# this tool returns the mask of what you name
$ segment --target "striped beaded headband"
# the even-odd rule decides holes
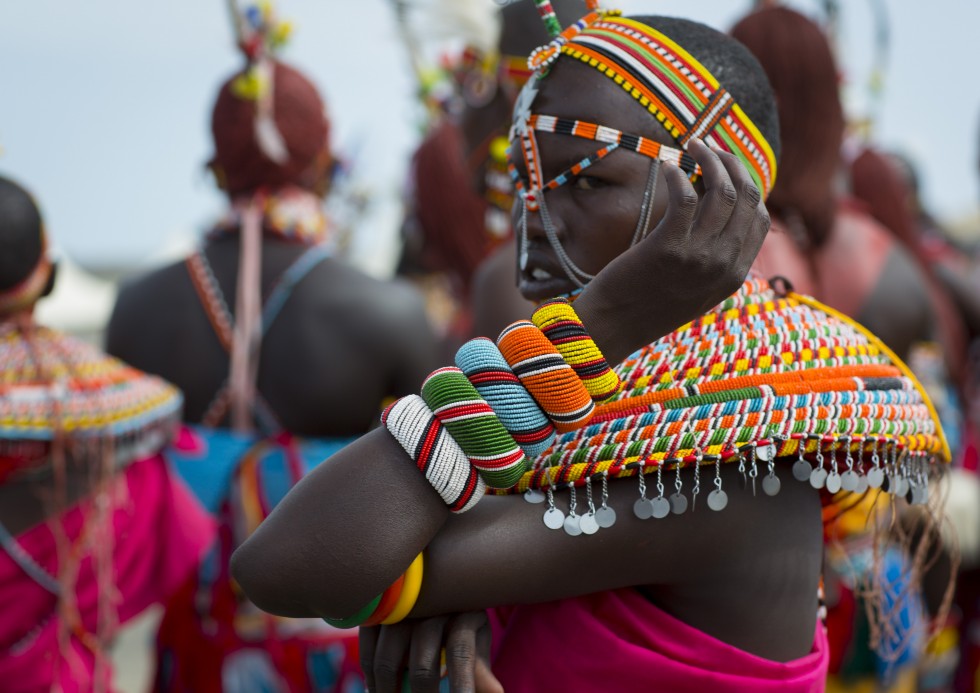
[[[684,148],[691,139],[700,138],[710,145],[733,154],[742,160],[762,194],[767,197],[775,182],[777,166],[774,153],[762,134],[731,96],[699,61],[664,34],[640,22],[618,16],[617,12],[596,10],[563,31],[549,44],[536,50],[529,58],[529,67],[542,72],[561,55],[567,55],[597,69],[629,93],[660,122],[671,136]]]

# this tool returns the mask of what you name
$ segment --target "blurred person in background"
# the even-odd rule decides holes
[[[273,57],[287,30],[266,4],[246,7],[235,19],[237,36],[248,65],[221,85],[211,116],[214,156],[209,165],[229,204],[227,216],[207,234],[200,248],[184,261],[157,270],[123,288],[108,329],[109,350],[177,383],[186,393],[186,430],[178,443],[175,464],[220,522],[220,536],[200,570],[168,605],[158,636],[157,691],[340,691],[360,687],[355,634],[334,629],[318,619],[278,619],[258,611],[241,594],[228,574],[228,558],[307,471],[376,423],[384,398],[413,391],[435,363],[436,345],[419,295],[408,286],[375,280],[331,257],[330,224],[321,207],[331,182],[330,124],[319,92],[305,75]]]
[[[480,23],[481,34],[466,36],[467,44],[458,63],[452,68],[456,94],[441,112],[412,159],[412,198],[403,267],[415,266],[445,273],[451,278],[457,309],[448,337],[449,355],[470,335],[497,335],[507,324],[528,314],[532,307],[517,290],[516,250],[510,216],[514,193],[506,162],[513,103],[531,73],[526,60],[531,51],[548,40],[532,0],[521,0],[494,10],[495,24]],[[558,18],[569,24],[585,12],[584,0],[561,0],[553,3]],[[451,14],[437,3],[430,11]],[[470,5],[486,5],[489,0],[477,0]]]
[[[173,386],[105,355],[89,344],[38,325],[33,318],[36,302],[51,292],[56,277],[40,212],[30,195],[14,181],[0,177],[0,549],[0,688],[9,693],[57,690],[67,693],[115,690],[107,649],[119,627],[151,605],[169,598],[193,571],[214,534],[214,524],[180,480],[173,477],[161,452],[178,429],[182,396]]]
[[[914,254],[869,215],[863,204],[845,194],[842,149],[846,125],[839,93],[839,76],[830,44],[821,27],[797,12],[783,7],[767,7],[747,16],[733,27],[731,34],[750,49],[766,70],[778,102],[783,151],[779,175],[767,204],[774,222],[754,267],[766,276],[778,275],[867,326],[904,359],[914,355],[922,344],[933,344],[945,324],[933,318],[942,297],[931,294],[928,276]],[[825,581],[829,610],[828,621],[831,653],[829,689],[843,691],[878,685],[889,690],[912,690],[916,681],[916,661],[924,644],[923,595],[908,591],[911,536],[898,535],[879,563],[869,560],[875,523],[866,508],[858,505],[847,512],[830,513],[825,529],[826,552]],[[867,585],[876,580],[885,582],[896,595],[887,606],[888,636],[871,635],[866,615]],[[927,594],[933,613],[941,612],[950,577],[948,565],[934,577],[935,594]],[[869,575],[872,570],[881,570],[881,577]],[[897,501],[900,512],[905,502]]]

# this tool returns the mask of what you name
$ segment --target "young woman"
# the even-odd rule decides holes
[[[440,648],[445,640],[452,684],[462,691],[473,687],[473,666],[461,666],[481,631],[479,617],[449,618],[453,614],[491,610],[494,674],[506,690],[820,690],[826,673],[826,639],[817,619],[821,545],[821,502],[817,487],[838,491],[838,464],[847,465],[856,491],[878,475],[853,466],[865,453],[918,446],[939,454],[943,443],[915,386],[872,338],[801,297],[776,294],[763,280],[745,279],[770,223],[762,201],[776,175],[777,116],[768,83],[756,61],[736,42],[704,26],[681,20],[594,11],[530,58],[539,71],[517,101],[511,154],[520,192],[515,207],[523,295],[537,302],[584,287],[573,308],[624,387],[616,394],[595,391],[595,410],[575,399],[564,369],[574,365],[583,384],[600,376],[603,358],[575,356],[554,325],[578,334],[575,319],[549,323],[547,301],[535,316],[537,329],[519,322],[501,334],[496,351],[484,340],[457,356],[457,364],[530,459],[518,482],[499,478],[498,457],[474,451],[484,441],[466,421],[479,415],[482,399],[441,404],[433,391],[448,372],[436,372],[424,383],[422,400],[405,400],[388,410],[384,426],[343,450],[296,488],[233,558],[233,573],[256,604],[275,613],[340,618],[382,627],[362,630],[362,657],[371,690],[394,691],[407,671],[414,690],[435,690]],[[543,454],[522,423],[536,411],[531,405],[518,412],[486,384],[492,375],[499,388],[519,380],[560,433]],[[454,440],[487,485],[528,494],[492,495],[470,508],[439,469],[458,469],[446,436]],[[879,421],[880,440],[864,439],[867,415]],[[793,455],[798,484],[776,457]],[[560,356],[541,346],[538,327]]]

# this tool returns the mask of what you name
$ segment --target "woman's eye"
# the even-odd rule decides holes
[[[576,189],[583,190],[594,190],[604,186],[604,182],[597,178],[589,176],[580,176],[574,180],[573,185]]]

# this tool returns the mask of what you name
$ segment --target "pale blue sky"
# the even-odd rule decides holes
[[[173,236],[204,227],[222,205],[202,167],[209,156],[208,115],[217,85],[241,63],[231,44],[224,0],[87,0],[34,0],[0,3],[0,171],[24,181],[40,198],[52,234],[71,254],[88,263],[126,261],[151,254]],[[360,152],[361,173],[390,203],[359,242],[366,249],[391,237],[392,207],[418,130],[419,114],[413,100],[413,84],[386,0],[279,0],[280,14],[294,21],[298,30],[283,58],[302,67],[324,90],[334,122],[335,143],[342,149]],[[892,42],[885,105],[879,131],[881,141],[911,151],[924,167],[927,198],[941,215],[958,216],[975,211],[980,192],[976,169],[980,95],[975,31],[980,22],[980,4],[972,0],[885,0],[891,17]],[[845,74],[855,85],[848,93],[851,104],[861,104],[872,38],[868,0],[843,1]],[[687,16],[725,29],[750,6],[749,0],[626,0],[623,10]],[[798,0],[788,4],[816,13],[817,0]]]

